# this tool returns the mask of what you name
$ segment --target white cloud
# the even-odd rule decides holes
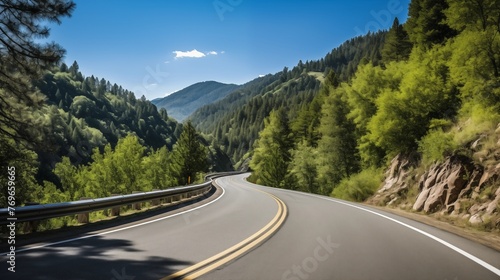
[[[194,49],[190,51],[176,51],[172,52],[176,55],[175,57],[176,59],[181,58],[201,58],[206,56],[205,54],[195,49]]]
[[[190,51],[176,51],[172,52],[175,54],[175,59],[184,58],[201,58],[212,55],[216,55],[220,54],[216,51],[211,51],[204,53],[201,52],[196,49],[194,49]],[[223,51],[219,53],[222,54],[226,53]]]
[[[148,90],[153,90],[157,88],[158,86],[158,84],[156,83],[150,83],[152,84],[145,85],[145,88]]]
[[[265,77],[265,75],[261,75],[263,74],[259,75],[258,77],[263,78],[261,77]]]

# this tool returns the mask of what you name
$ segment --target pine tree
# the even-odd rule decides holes
[[[396,17],[391,28],[386,36],[383,48],[381,52],[383,61],[387,63],[391,61],[396,61],[407,60],[410,54],[413,45],[409,41],[408,34],[401,24],[399,22],[398,18]]]
[[[265,127],[259,134],[259,140],[257,141],[250,167],[254,170],[254,174],[257,178],[258,182],[273,187],[283,188],[287,187],[288,168],[292,158],[291,151],[294,145],[293,140],[293,135],[289,126],[288,119],[283,108],[279,110],[271,112],[270,116],[265,121]]]
[[[332,187],[343,179],[358,171],[359,167],[359,157],[357,151],[357,145],[355,133],[355,125],[347,116],[349,112],[349,108],[347,103],[345,90],[342,88],[335,89],[329,86],[323,90],[327,90],[330,92],[323,105],[321,123],[319,130],[321,138],[318,143],[318,158],[317,156],[319,180],[322,189],[320,192],[326,195],[330,194]]]
[[[448,39],[454,37],[456,33],[446,22],[445,10],[448,8],[447,0],[412,0],[409,7],[409,18],[405,25],[410,40],[414,45],[428,49],[437,44],[442,44]]]
[[[49,34],[49,29],[41,24],[47,21],[60,23],[60,17],[69,16],[75,6],[73,2],[60,0],[41,1],[13,0],[5,0],[0,3],[0,27],[1,31],[0,36],[0,136],[25,142],[32,143],[36,140],[33,134],[37,135],[37,125],[31,117],[30,113],[40,109],[44,101],[44,96],[33,90],[32,81],[41,76],[42,71],[52,66],[60,60],[64,54],[64,50],[59,45],[52,43],[43,45],[35,41],[41,38],[47,38]]]
[[[174,146],[172,154],[172,171],[177,178],[179,184],[183,185],[191,183],[195,181],[197,173],[205,171],[208,167],[208,156],[206,147],[200,142],[200,136],[192,124],[189,122],[183,126],[183,130],[177,142]]]

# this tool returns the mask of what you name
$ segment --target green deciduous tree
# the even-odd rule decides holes
[[[460,33],[450,45],[453,51],[449,64],[451,77],[453,81],[461,87],[462,97],[464,102],[467,106],[475,104],[486,107],[497,106],[496,110],[499,110],[498,105],[500,102],[500,1],[496,0],[479,0],[475,1],[455,0],[453,1],[448,1],[449,7],[446,13],[448,19],[447,23]]]
[[[399,89],[385,89],[376,100],[377,112],[370,120],[367,127],[369,132],[366,136],[368,140],[384,150],[391,158],[399,153],[406,153],[416,149],[418,145],[418,141],[426,134],[433,119],[443,119],[452,118],[456,113],[458,102],[456,89],[450,82],[448,68],[446,64],[449,59],[450,53],[447,48],[436,48],[429,51],[419,52],[414,52],[409,62],[405,68],[400,67],[396,70],[404,73]]]
[[[312,193],[318,193],[319,189],[319,186],[317,178],[318,176],[318,170],[316,162],[318,154],[318,150],[308,145],[307,141],[303,141],[298,144],[296,149],[293,150],[292,155],[292,161],[290,164],[290,173],[293,175],[296,182],[296,188],[300,190],[305,191]]]
[[[143,175],[141,181],[141,185],[144,190],[163,189],[175,186],[176,181],[170,173],[170,155],[166,147],[163,147],[155,151],[150,152],[148,156],[143,158],[142,164],[143,166]]]
[[[69,200],[78,200],[80,195],[82,195],[83,191],[82,187],[77,180],[77,176],[76,176],[78,169],[73,165],[68,157],[63,157],[61,162],[57,163],[55,167],[54,172],[58,177],[62,186],[63,192],[67,193]]]

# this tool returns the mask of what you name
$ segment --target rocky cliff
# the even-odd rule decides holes
[[[481,226],[488,229],[500,230],[500,124],[493,135],[481,135],[461,150],[439,162],[426,168],[419,165],[419,160],[415,157],[400,155],[393,159],[385,175],[385,181],[375,195],[369,199],[367,203],[396,207],[411,211],[422,212],[430,214],[446,215],[470,224]]]

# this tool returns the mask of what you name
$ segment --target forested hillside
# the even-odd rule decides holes
[[[78,165],[87,163],[91,160],[92,150],[96,147],[103,151],[105,145],[110,144],[112,148],[117,144],[118,140],[132,133],[137,136],[142,145],[154,149],[167,146],[170,150],[181,132],[181,127],[174,120],[169,119],[165,110],[157,111],[156,107],[144,98],[136,99],[133,93],[103,79],[98,79],[93,76],[84,77],[78,68],[78,64],[74,62],[69,68],[64,64],[45,73],[42,78],[34,83],[46,99],[45,105],[38,114],[39,125],[43,130],[42,134],[48,144],[47,149],[37,149],[40,162],[40,171],[38,175],[39,180],[49,179],[57,184],[57,178],[51,178],[51,169],[65,156],[69,157],[72,163]]]
[[[455,0],[412,0],[409,10],[409,21],[402,25],[396,20],[385,37],[380,60],[372,60],[361,63],[351,80],[342,80],[334,70],[329,73],[313,102],[303,108],[295,117],[286,106],[277,109],[268,117],[256,143],[251,163],[254,181],[274,187],[298,189],[353,200],[362,201],[372,195],[382,183],[385,169],[393,159],[404,167],[398,167],[402,174],[396,174],[394,168],[387,171],[386,186],[394,182],[414,186],[398,189],[384,204],[395,197],[413,200],[425,185],[425,192],[419,198],[421,203],[413,208],[420,211],[425,200],[433,201],[432,211],[452,205],[460,190],[468,184],[472,186],[459,195],[466,200],[490,200],[493,214],[498,200],[498,165],[498,126],[500,122],[500,29],[498,23],[500,16],[500,3],[496,0],[477,1]],[[434,172],[427,172],[420,185],[415,181],[429,166],[443,162],[457,164],[457,158],[479,172],[448,181],[448,188],[454,188],[455,194],[432,190],[432,174],[438,173],[440,167],[434,166]],[[406,178],[403,183],[393,178]],[[456,205],[448,209],[459,211]],[[460,188],[453,185],[459,182]]]
[[[212,134],[213,138],[212,145],[220,148],[231,157],[233,163],[239,166],[247,156],[264,125],[264,119],[269,115],[271,111],[280,108],[287,108],[288,118],[295,120],[301,110],[308,107],[318,94],[321,82],[332,69],[337,74],[336,79],[340,81],[347,81],[355,72],[359,64],[371,61],[376,64],[381,61],[381,47],[387,32],[377,32],[354,38],[334,49],[321,60],[301,62],[291,70],[286,67],[281,72],[256,79],[242,86],[222,100],[203,107],[196,111],[190,118],[198,129],[205,134]]]
[[[82,75],[76,61],[69,67],[61,61],[65,50],[55,43],[41,44],[35,40],[48,37],[50,31],[43,25],[50,21],[60,23],[60,17],[70,16],[75,6],[71,1],[55,0],[47,2],[16,1],[4,6],[0,18],[0,25],[3,31],[0,38],[0,165],[3,171],[8,169],[15,175],[0,176],[0,207],[5,207],[7,202],[7,188],[15,188],[15,205],[20,206],[28,202],[46,203],[77,200],[83,197],[102,197],[117,193],[130,193],[137,190],[147,191],[156,188],[164,188],[193,182],[217,160],[224,159],[224,155],[217,150],[208,151],[206,143],[190,123],[182,125],[169,117],[165,109],[159,110],[143,96],[138,99],[129,91],[102,78]]]
[[[79,71],[77,61],[69,68],[63,63],[60,67],[46,73],[41,80],[34,83],[46,97],[47,112],[44,116],[50,125],[45,127],[50,130],[44,134],[54,136],[54,141],[59,147],[58,151],[59,155],[69,155],[75,161],[86,163],[89,159],[88,152],[95,147],[102,147],[109,142],[113,148],[119,139],[131,133],[137,134],[143,144],[154,149],[166,146],[171,149],[180,133],[179,125],[173,120],[168,118],[166,110],[157,110],[155,106],[144,98],[136,99],[133,93],[107,81],[93,76],[85,77]]]
[[[33,147],[29,149],[18,147],[19,152],[25,155],[19,160],[25,164],[24,177],[27,181],[26,188],[32,190],[19,201],[56,202],[60,201],[77,200],[81,197],[101,197],[108,196],[112,193],[129,193],[133,191],[168,187],[189,183],[197,179],[196,172],[208,169],[208,150],[201,144],[205,142],[189,123],[184,127],[168,116],[165,109],[158,110],[153,104],[144,98],[136,99],[133,93],[107,81],[93,76],[86,77],[79,71],[77,61],[69,67],[63,63],[44,72],[41,78],[33,81],[43,102],[38,110],[27,118],[37,124],[36,131],[39,141],[33,142]],[[191,149],[187,149],[187,154],[180,154],[181,142],[174,148],[184,130],[195,142],[184,140],[185,145],[196,143],[192,148],[194,154],[190,154]],[[196,166],[184,170],[184,162],[189,158],[195,158]],[[213,162],[218,160],[222,161],[224,157],[215,150]]]
[[[217,101],[223,98],[238,88],[238,86],[234,84],[225,84],[213,81],[207,81],[194,84],[188,87],[162,98],[158,98],[150,101],[160,109],[163,108],[169,112],[169,115],[179,122],[183,121],[190,115],[199,108],[203,106]]]

